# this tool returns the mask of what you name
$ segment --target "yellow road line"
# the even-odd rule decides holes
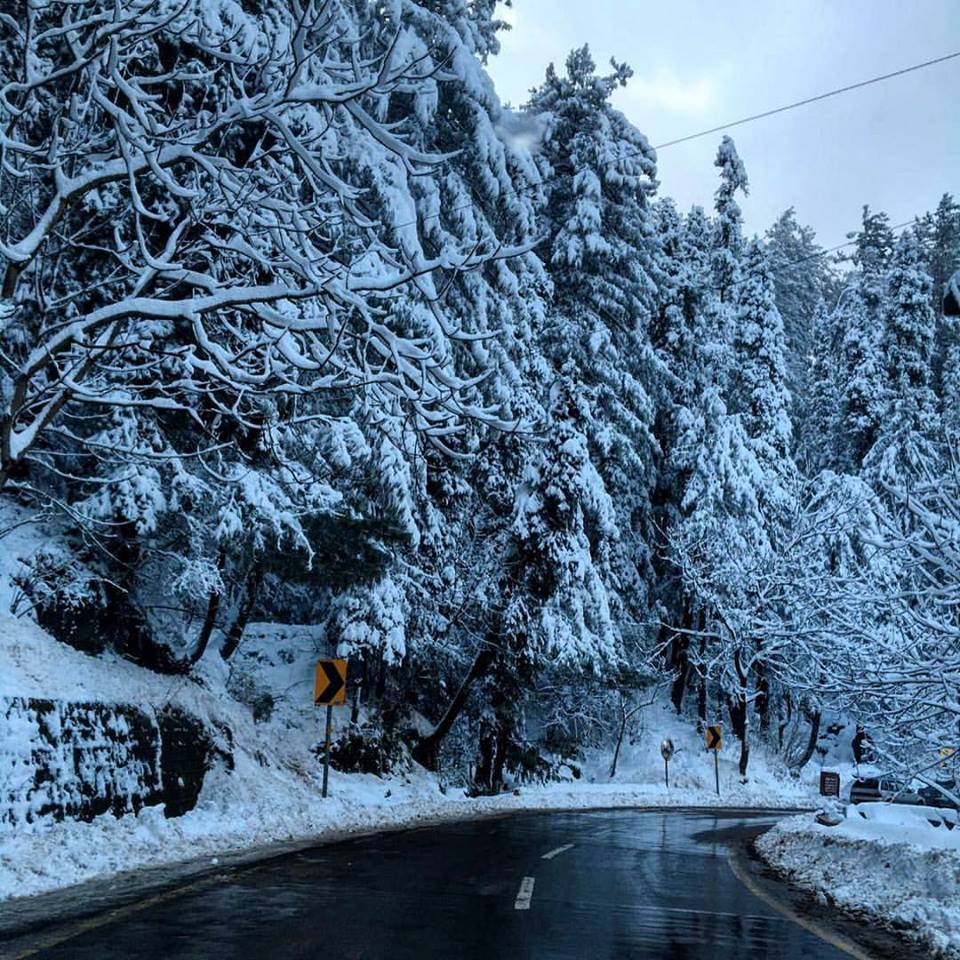
[[[69,923],[67,927],[59,933],[38,938],[37,944],[13,956],[13,960],[27,960],[38,955],[43,951],[60,945],[91,931],[118,921],[155,905],[169,901],[216,882],[216,878],[206,877],[189,884],[169,890],[124,906],[107,910],[86,920]]]
[[[728,863],[735,877],[749,892],[775,910],[820,939],[857,960],[875,960],[874,956],[866,952],[858,945],[842,934],[829,930],[808,917],[804,916],[787,904],[776,899],[755,882],[743,866],[736,851],[732,849],[728,852]]]

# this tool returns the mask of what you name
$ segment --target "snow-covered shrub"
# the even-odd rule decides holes
[[[380,776],[403,772],[410,767],[409,755],[396,724],[389,724],[378,718],[359,724],[351,724],[347,729],[331,746],[331,766],[336,770],[347,773],[365,773]],[[322,759],[323,748],[322,744],[315,749]]]

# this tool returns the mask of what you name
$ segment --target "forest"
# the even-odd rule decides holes
[[[932,769],[960,736],[960,205],[951,194],[904,226],[869,206],[841,248],[824,249],[793,208],[757,237],[742,224],[749,163],[727,135],[716,146],[714,207],[683,210],[658,191],[658,152],[610,101],[632,72],[621,62],[598,66],[585,46],[548,68],[524,105],[503,106],[485,69],[500,44],[495,0],[54,0],[42,5],[16,1],[0,9],[0,541],[21,523],[54,530],[42,549],[14,565],[12,616],[35,621],[62,643],[241,696],[222,681],[252,622],[322,624],[328,651],[349,658],[355,738],[405,750],[430,771],[442,764],[477,793],[497,793],[506,783],[550,779],[588,745],[616,742],[641,704],[662,695],[694,723],[722,721],[735,739],[741,777],[749,776],[750,747],[762,741],[796,772],[808,762],[829,719],[841,717],[855,729],[855,749],[909,775]]]

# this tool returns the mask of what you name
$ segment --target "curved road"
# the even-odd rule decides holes
[[[329,957],[339,960],[622,960],[633,958],[669,958],[673,960],[838,960],[851,955],[776,910],[730,857],[731,848],[772,825],[778,817],[734,812],[627,811],[525,815],[359,838],[288,855],[121,910],[77,934],[22,956],[76,960],[210,958],[221,960],[280,960]]]

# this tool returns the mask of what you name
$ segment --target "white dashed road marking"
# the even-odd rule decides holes
[[[515,902],[515,910],[526,910],[530,909],[535,881],[534,877],[524,877],[521,882],[520,887]]]
[[[572,844],[566,844],[555,849],[543,855],[541,859],[550,860],[562,853],[574,847],[576,845],[571,843]]]

